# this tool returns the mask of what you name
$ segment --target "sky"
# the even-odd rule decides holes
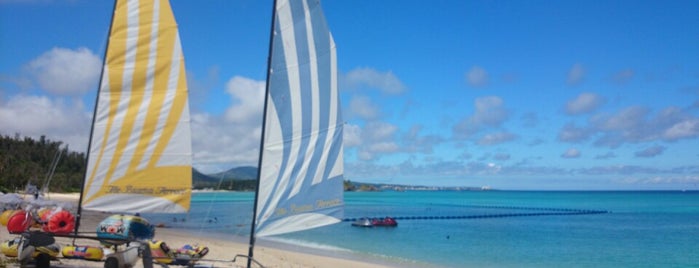
[[[699,15],[699,1],[519,1],[324,0],[320,1],[337,45],[342,110],[345,121],[345,178],[353,181],[440,186],[470,186],[514,190],[699,190]],[[43,135],[54,141],[63,141],[73,151],[86,152],[91,120],[113,4],[105,0],[0,0],[0,135],[38,138]],[[170,1],[180,30],[189,87],[192,124],[193,166],[204,173],[217,173],[237,166],[256,166],[260,137],[272,1],[250,0]]]

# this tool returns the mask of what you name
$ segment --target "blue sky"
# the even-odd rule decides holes
[[[356,181],[434,185],[488,186],[501,189],[548,189],[699,190],[699,21],[697,1],[413,1],[325,0],[321,3],[337,44],[345,128],[345,178]],[[0,135],[41,136],[67,142],[72,150],[84,152],[113,5],[112,1],[0,0]],[[195,1],[171,0],[180,29],[191,98],[194,168],[210,173],[257,163],[271,10],[271,0]]]

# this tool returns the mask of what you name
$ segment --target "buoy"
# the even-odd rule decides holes
[[[97,261],[101,261],[104,256],[104,252],[101,247],[87,246],[64,246],[62,250],[62,255],[67,258],[82,259]]]
[[[73,215],[68,211],[64,210],[60,210],[47,213],[45,213],[42,219],[45,223],[43,226],[43,230],[47,232],[61,234],[67,234],[73,232],[75,225],[75,220]]]
[[[9,233],[14,234],[21,233],[29,229],[29,228],[33,223],[33,218],[29,214],[29,212],[25,211],[18,211],[10,217],[7,224],[7,228]]]
[[[0,224],[2,224],[2,226],[7,226],[9,219],[13,214],[17,212],[17,210],[4,210],[0,216]]]

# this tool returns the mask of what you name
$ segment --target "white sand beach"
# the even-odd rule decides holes
[[[164,241],[173,248],[188,244],[197,243],[209,247],[209,252],[204,259],[223,261],[210,262],[204,261],[199,263],[210,267],[245,267],[247,259],[239,257],[234,264],[232,260],[236,254],[246,255],[248,251],[248,244],[228,240],[224,237],[217,238],[207,237],[197,237],[174,229],[157,227],[154,239]],[[360,268],[367,267],[400,267],[399,263],[395,265],[368,262],[304,253],[259,245],[255,247],[254,256],[256,260],[266,267],[356,267]],[[59,258],[51,263],[54,267],[103,267],[103,262]],[[83,213],[80,227],[81,231],[93,231],[99,222],[111,214],[93,213]],[[45,198],[54,201],[78,204],[79,194],[64,194],[50,193]],[[10,234],[4,226],[0,231],[0,241],[6,241],[17,236]],[[99,242],[87,239],[81,239],[76,242],[77,245],[89,245],[98,246]],[[57,238],[57,243],[62,246],[71,244],[72,239],[64,238]],[[13,263],[2,254],[3,261],[1,263],[8,263],[11,268]],[[142,263],[139,262],[136,267],[142,267]]]

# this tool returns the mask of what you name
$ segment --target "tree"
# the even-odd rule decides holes
[[[30,137],[21,138],[17,132],[14,137],[0,136],[0,190],[4,192],[11,192],[23,190],[29,183],[42,187],[48,180],[50,170],[54,160],[61,150],[61,156],[51,179],[48,190],[58,192],[79,191],[84,176],[86,159],[84,153],[70,152],[67,146],[61,148],[63,143],[59,141],[53,141],[42,135],[38,142]]]

